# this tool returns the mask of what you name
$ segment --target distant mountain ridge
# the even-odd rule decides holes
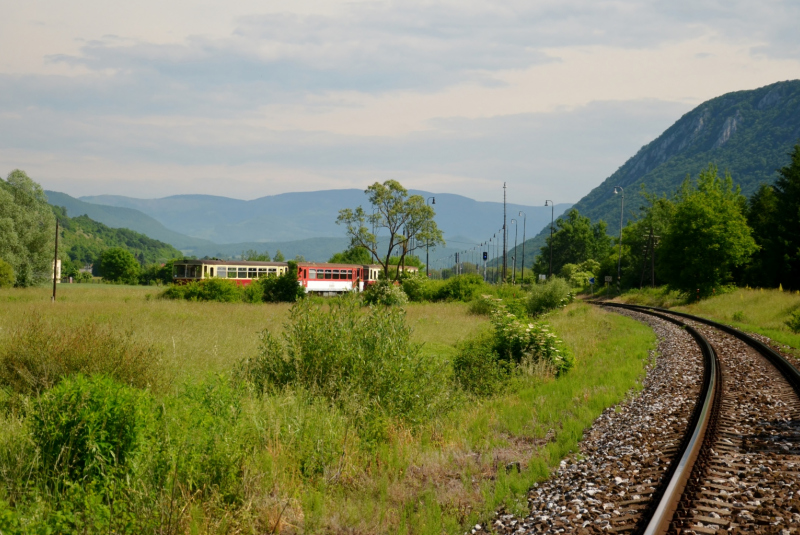
[[[81,197],[81,200],[91,203],[135,209],[155,219],[169,229],[197,238],[218,243],[291,241],[322,237],[345,237],[345,229],[335,224],[339,209],[368,205],[363,189],[343,189],[279,194],[247,201],[207,195],[180,195],[156,199],[142,199],[106,195]],[[460,195],[411,190],[410,193],[435,198],[436,223],[445,233],[445,238],[459,236],[467,238],[473,243],[487,240],[503,225],[503,202],[481,202]],[[551,212],[550,207],[511,204],[507,205],[508,220],[516,218],[519,211],[527,213],[527,224],[530,229],[537,229],[550,220]],[[564,212],[571,204],[556,205],[556,216]]]

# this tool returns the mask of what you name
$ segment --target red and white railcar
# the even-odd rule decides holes
[[[363,291],[366,286],[377,281],[379,266],[344,264],[300,262],[298,266],[298,281],[305,289],[306,293],[316,293],[324,295],[330,295],[353,291]]]

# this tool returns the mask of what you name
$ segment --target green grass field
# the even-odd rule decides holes
[[[738,288],[729,292],[696,302],[690,302],[673,292],[666,292],[663,288],[647,289],[641,290],[632,290],[625,293],[617,300],[628,303],[663,307],[701,316],[730,325],[745,331],[758,333],[793,348],[796,355],[800,357],[800,334],[792,332],[786,323],[793,312],[800,309],[800,293],[771,289]]]
[[[230,394],[221,377],[229,377],[237,361],[258,353],[260,330],[281,331],[290,306],[158,301],[155,288],[97,285],[61,285],[57,304],[50,302],[48,289],[0,290],[0,345],[9,344],[14,332],[35,316],[55,332],[85,329],[96,322],[113,332],[127,332],[129,341],[156,349],[169,382],[152,396],[162,408],[168,432],[190,446],[169,450],[180,459],[174,471],[189,470],[216,462],[232,474],[225,483],[189,484],[203,478],[202,470],[169,489],[149,489],[141,482],[141,495],[159,497],[160,502],[131,504],[128,512],[134,519],[161,507],[150,530],[167,533],[444,533],[462,533],[468,525],[487,519],[499,505],[523,512],[527,488],[544,478],[563,456],[574,450],[585,428],[607,407],[620,401],[637,386],[656,338],[650,329],[630,319],[576,302],[546,318],[576,357],[576,368],[556,379],[544,367],[516,380],[503,394],[483,400],[461,395],[453,409],[416,428],[387,423],[380,441],[367,444],[353,429],[347,412],[295,388],[262,396],[251,393]],[[0,421],[0,475],[5,483],[0,491],[0,520],[4,505],[26,511],[21,521],[34,524],[64,508],[47,488],[37,491],[38,502],[23,502],[23,467],[33,454],[25,413],[11,412]],[[413,329],[412,340],[424,345],[422,351],[446,362],[453,357],[458,342],[489,326],[486,317],[469,314],[465,303],[407,305],[406,321]],[[202,417],[210,395],[236,407],[236,418]],[[87,532],[109,532],[109,524],[87,522],[87,508],[81,517]]]

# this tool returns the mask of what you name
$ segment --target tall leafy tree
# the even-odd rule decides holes
[[[791,289],[800,289],[800,143],[792,151],[790,164],[779,170],[779,177],[775,184],[775,191],[777,199],[776,208],[776,228],[778,236],[781,257],[781,261],[778,275],[778,282]]]
[[[99,261],[99,271],[104,280],[117,283],[137,284],[139,278],[141,267],[139,263],[131,252],[125,249],[116,247],[107,249],[101,253]]]
[[[424,198],[419,195],[408,195],[408,191],[397,181],[389,180],[381,184],[377,182],[368,187],[365,192],[372,207],[372,213],[367,212],[360,206],[355,209],[348,208],[339,211],[337,223],[346,226],[351,248],[360,247],[366,249],[383,268],[385,278],[390,279],[390,259],[394,256],[399,257],[398,265],[405,268],[407,256],[417,250],[445,244],[442,232],[434,221],[435,212],[432,206],[427,205]],[[394,280],[398,280],[402,273],[402,269],[395,269]],[[377,236],[381,233],[380,242]],[[380,231],[385,229],[385,235]]]
[[[55,218],[41,186],[28,177],[24,171],[14,169],[5,180],[0,179],[0,257],[11,265],[15,274],[15,286],[28,286],[52,278],[52,265],[54,245]]]
[[[783,266],[783,249],[781,239],[778,232],[778,197],[773,186],[762,184],[749,200],[746,214],[748,223],[752,230],[753,236],[760,249],[753,256],[751,262],[747,265],[741,280],[753,286],[776,287],[779,283]]]
[[[732,269],[744,264],[757,249],[745,216],[746,200],[738,187],[734,188],[731,176],[727,173],[723,178],[719,177],[716,166],[710,165],[707,170],[701,172],[696,182],[687,177],[678,194],[675,212],[663,238],[658,257],[659,276],[672,288],[691,295],[698,291],[701,297],[710,295],[714,290],[731,281]]]
[[[576,209],[572,209],[565,216],[558,219],[556,223],[557,228],[552,237],[547,237],[545,246],[541,248],[541,253],[537,258],[533,267],[534,273],[543,274],[549,273],[550,259],[550,251],[552,247],[552,264],[553,273],[558,273],[565,264],[579,264],[589,259],[600,260],[608,256],[611,245],[611,239],[606,233],[607,225],[603,220],[593,225],[588,217],[582,216]]]
[[[366,265],[372,263],[372,256],[368,250],[362,247],[351,247],[342,252],[336,253],[327,261],[331,263],[356,264]]]

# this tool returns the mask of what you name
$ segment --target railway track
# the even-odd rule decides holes
[[[642,524],[638,531],[648,534],[672,533],[759,533],[800,532],[800,372],[780,355],[762,342],[725,325],[691,315],[646,307],[623,306],[629,309],[684,323],[703,340],[700,345],[707,345],[714,354],[716,381],[706,382],[705,404],[685,450],[669,478],[661,486],[665,489],[646,525]]]
[[[734,329],[715,322],[667,310],[612,303],[598,303],[651,324],[659,336],[660,359],[650,372],[640,398],[604,413],[581,444],[582,456],[563,461],[556,478],[530,490],[531,515],[523,519],[500,513],[491,530],[498,533],[631,533],[652,535],[666,533],[800,533],[800,371],[764,343]]]

